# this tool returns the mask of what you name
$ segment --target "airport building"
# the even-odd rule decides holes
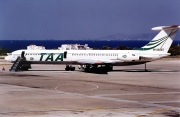
[[[31,45],[27,46],[27,50],[45,50],[45,47],[43,46],[37,46],[33,44],[34,45]]]
[[[92,50],[92,48],[88,47],[88,44],[83,45],[77,44],[62,44],[64,45],[60,45],[62,46],[57,48],[60,50]]]
[[[88,44],[81,45],[79,44],[62,44],[61,47],[58,47],[58,50],[92,50],[92,48],[88,47]],[[37,46],[33,44],[28,46],[27,45],[27,50],[45,50],[45,47],[43,46]]]

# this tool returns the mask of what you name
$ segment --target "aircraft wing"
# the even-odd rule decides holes
[[[80,59],[76,61],[81,64],[95,64],[100,65],[107,64],[111,64],[115,63],[115,61],[109,60],[104,60],[106,59],[101,60],[89,59]]]

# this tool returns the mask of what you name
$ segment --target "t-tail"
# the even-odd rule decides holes
[[[176,25],[172,25],[174,26],[161,26],[152,28],[152,30],[156,30],[159,31],[160,29],[160,32],[146,45],[138,49],[138,50],[147,51],[157,51],[165,53],[167,53],[172,43],[174,38],[175,38],[176,32],[177,34],[179,27],[180,29],[180,26]]]

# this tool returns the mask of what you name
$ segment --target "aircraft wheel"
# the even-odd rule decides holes
[[[75,71],[75,67],[70,67],[71,72],[72,71]]]
[[[24,68],[24,71],[28,71],[28,68]]]
[[[85,72],[89,72],[90,70],[89,66],[88,68],[87,66],[84,70]]]
[[[28,67],[21,67],[20,70],[24,71],[28,71]]]
[[[67,71],[69,71],[69,68],[67,67],[64,69]]]
[[[113,71],[113,67],[111,66],[112,67],[108,67],[108,71]]]

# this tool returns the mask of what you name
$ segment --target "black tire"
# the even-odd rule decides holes
[[[75,67],[71,67],[70,69],[71,71],[75,71]]]
[[[113,71],[113,67],[108,67],[108,71]]]
[[[28,71],[28,68],[24,68],[24,71]]]
[[[66,67],[65,70],[68,71],[69,71],[69,67]]]
[[[87,66],[84,70],[85,72],[89,72],[90,70],[89,66],[88,68]]]

